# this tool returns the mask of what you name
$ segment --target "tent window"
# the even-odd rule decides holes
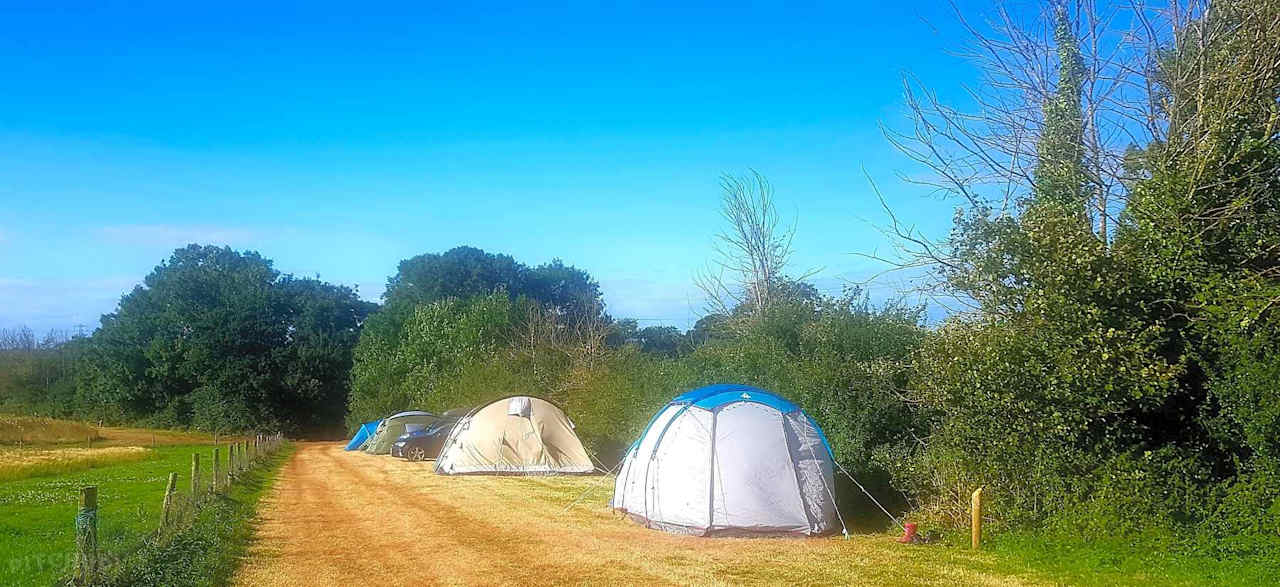
[[[520,417],[529,418],[531,414],[531,402],[529,397],[516,397],[509,400],[507,414]]]

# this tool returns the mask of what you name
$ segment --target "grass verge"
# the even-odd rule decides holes
[[[1131,542],[1106,537],[1090,540],[1080,537],[1059,537],[1017,533],[995,537],[990,548],[1003,564],[1034,568],[1059,583],[1086,585],[1146,584],[1163,585],[1280,585],[1280,563],[1267,557],[1241,558],[1219,558],[1182,551],[1151,541]]]
[[[159,536],[145,544],[142,549],[123,564],[120,574],[111,580],[109,584],[139,586],[195,586],[228,584],[247,550],[253,534],[252,525],[260,499],[270,488],[279,469],[292,453],[292,448],[287,447],[271,457],[265,464],[242,476],[231,489],[203,506],[192,522],[172,535]]]

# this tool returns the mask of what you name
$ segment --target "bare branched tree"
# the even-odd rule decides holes
[[[32,330],[24,325],[19,327],[0,329],[0,350],[32,351],[38,348],[36,336]]]
[[[722,195],[721,215],[728,224],[727,229],[718,235],[714,258],[706,269],[695,277],[695,284],[705,293],[708,313],[730,315],[740,306],[748,309],[750,315],[758,315],[772,303],[792,253],[792,240],[795,224],[784,225],[774,203],[774,190],[766,178],[754,169],[744,176],[723,175],[721,179]]]
[[[981,75],[977,85],[962,88],[973,106],[963,110],[947,104],[918,78],[908,75],[904,81],[904,96],[911,124],[909,131],[881,128],[891,144],[927,170],[926,175],[902,179],[931,189],[936,196],[956,204],[964,214],[995,220],[1018,217],[1020,206],[1035,194],[1045,156],[1039,149],[1046,126],[1046,111],[1053,112],[1061,83],[1066,79],[1079,86],[1080,139],[1084,149],[1069,154],[1078,161],[1082,178],[1080,212],[1104,247],[1111,241],[1119,213],[1128,203],[1127,187],[1133,183],[1126,157],[1131,148],[1163,140],[1168,130],[1166,97],[1154,84],[1155,61],[1179,29],[1203,10],[1197,1],[1154,9],[1142,0],[1119,2],[1056,0],[1031,13],[1018,12],[998,2],[990,19],[979,24],[954,11],[971,40],[959,55],[976,65]],[[886,229],[896,242],[896,256],[885,260],[901,268],[932,267],[938,276],[964,263],[945,239],[932,239],[894,219]],[[945,295],[945,280],[926,283],[926,291]],[[1076,59],[1070,79],[1063,76],[1063,59]],[[1066,96],[1076,109],[1075,96]]]
[[[592,367],[602,358],[607,349],[606,340],[610,331],[610,323],[602,308],[597,311],[587,312],[574,318],[570,326],[571,330],[570,334],[575,342],[572,348],[572,353],[577,364]]]
[[[526,315],[517,324],[516,331],[517,349],[533,356],[543,347],[558,348],[563,344],[563,337],[562,326],[557,318],[556,313],[540,305],[530,304],[526,309]]]
[[[532,303],[527,307],[525,316],[519,321],[515,330],[515,351],[536,358],[541,352],[562,353],[572,358],[576,364],[591,367],[601,358],[607,349],[606,340],[611,324],[600,306],[593,311],[570,315]]]

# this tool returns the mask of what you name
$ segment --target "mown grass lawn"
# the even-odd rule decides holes
[[[144,537],[158,526],[165,485],[170,471],[179,473],[179,490],[189,491],[191,454],[201,453],[204,483],[208,483],[208,463],[213,449],[208,444],[152,447],[147,458],[140,461],[106,465],[91,469],[55,475],[0,482],[0,585],[49,585],[69,569],[74,550],[74,518],[77,512],[80,488],[89,485],[99,486],[98,542],[107,553],[129,552],[141,545]]]
[[[1094,537],[1049,537],[1030,534],[1016,534],[995,537],[988,549],[996,555],[999,566],[1031,568],[1058,583],[1078,585],[1239,585],[1243,586],[1280,585],[1280,561],[1263,556],[1222,559],[1177,550],[1148,539],[1122,540],[1106,536]]]

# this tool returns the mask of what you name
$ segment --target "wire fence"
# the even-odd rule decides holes
[[[252,438],[213,446],[205,461],[200,453],[193,453],[187,487],[178,487],[179,471],[170,472],[166,482],[159,524],[142,542],[143,546],[164,543],[191,526],[199,513],[237,483],[247,479],[250,473],[267,464],[272,456],[288,444],[282,434],[255,434]],[[73,569],[65,584],[78,586],[102,584],[118,573],[129,553],[105,552],[98,541],[99,509],[98,486],[86,486],[80,490],[80,506],[74,520],[76,536]]]

